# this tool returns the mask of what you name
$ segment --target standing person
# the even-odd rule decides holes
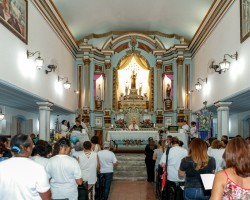
[[[39,200],[37,199],[47,200],[51,198],[51,194],[49,182],[49,179],[45,170],[44,167],[36,163],[28,158],[31,154],[33,146],[33,142],[29,136],[23,134],[19,134],[14,136],[11,140],[11,150],[14,154],[14,157],[11,158],[0,163],[0,199],[3,200]]]
[[[62,122],[61,127],[61,133],[62,137],[65,137],[65,139],[68,131],[67,122],[67,120],[62,120],[61,124]]]
[[[148,143],[145,148],[145,162],[147,170],[147,181],[150,182],[154,182],[154,176],[155,178],[154,174],[155,160],[153,160],[153,158],[154,150],[157,149],[157,146],[156,146],[154,141],[152,137],[149,137],[148,139]]]
[[[178,172],[180,165],[182,159],[187,156],[187,150],[179,146],[179,140],[177,137],[173,137],[171,142],[171,146],[172,146],[169,151],[167,165],[167,192],[166,190],[167,199],[165,200],[173,200],[171,199],[179,200],[183,199],[183,194],[182,190],[179,186],[184,186],[184,183],[185,179],[178,176]],[[166,154],[165,152],[161,158],[160,163],[164,169],[166,166]]]
[[[76,131],[82,132],[83,126],[82,128],[81,122],[78,118],[76,121],[76,123],[73,127],[73,130]]]
[[[165,141],[161,140],[158,142],[158,146],[157,149],[154,150],[153,156],[153,160],[155,160],[155,170],[154,168],[155,174],[155,182],[158,175],[158,169],[161,158],[164,152]]]
[[[69,140],[65,138],[62,138],[56,142],[54,146],[53,156],[50,158],[48,163],[46,167],[47,172],[50,178],[50,182],[52,194],[52,198],[55,199],[60,199],[77,200],[78,198],[78,194],[77,185],[81,185],[82,183],[81,170],[79,165],[76,159],[69,156],[68,156],[70,152],[70,147],[71,145]]]
[[[225,166],[225,162],[223,158],[223,153],[224,155],[225,150],[223,142],[220,141],[216,139],[211,143],[211,145],[208,149],[208,155],[215,158],[216,164],[216,168],[215,172],[222,170]]]
[[[192,121],[191,124],[190,132],[191,140],[195,138],[198,138],[198,132],[196,126],[196,122]]]
[[[94,187],[97,180],[97,171],[99,168],[99,163],[97,155],[97,153],[91,150],[91,142],[89,141],[85,141],[83,144],[83,151],[77,151],[73,153],[73,157],[76,157],[79,162],[80,168],[81,168],[82,176],[83,181],[87,181],[88,185],[88,190],[91,191],[92,195],[90,197],[89,195],[89,200],[93,200],[95,193]]]
[[[99,144],[99,137],[98,136],[94,136],[91,138],[92,148],[91,146],[92,151],[97,152],[101,150],[101,146]]]
[[[35,146],[33,149],[31,156],[32,156],[31,159],[36,162],[44,166],[45,168],[48,162],[49,161],[48,156],[51,152],[52,151],[52,147],[47,143],[43,143],[45,144],[40,144]]]
[[[0,136],[0,144],[2,142],[5,147],[5,150],[3,154],[3,157],[6,157],[11,158],[12,156],[11,149],[10,151],[10,146],[8,138],[4,136]]]
[[[104,182],[104,195],[103,200],[108,200],[108,198],[110,190],[111,183],[113,179],[113,171],[114,165],[118,164],[117,163],[117,159],[114,153],[110,151],[110,143],[108,142],[104,142],[103,146],[103,150],[102,150],[98,152],[98,156],[100,164],[100,174],[102,178],[103,176]]]
[[[211,200],[220,200],[233,199],[250,200],[250,148],[244,139],[240,138],[235,138],[230,140],[227,145],[223,157],[226,163],[226,169],[220,171],[216,173],[213,185],[212,192]]]
[[[182,129],[184,129],[185,133],[189,133],[190,129],[189,125],[188,125],[186,120],[183,121]]]
[[[179,176],[183,177],[186,176],[184,190],[184,200],[198,199],[201,200],[201,199],[208,200],[210,195],[206,195],[201,178],[200,174],[214,173],[214,171],[216,167],[215,160],[213,157],[209,157],[207,153],[207,147],[206,142],[199,138],[194,138],[191,142],[188,149],[188,156],[182,159],[179,170]]]

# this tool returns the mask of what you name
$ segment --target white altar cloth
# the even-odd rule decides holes
[[[159,136],[158,131],[108,131],[107,136],[107,141],[116,140],[143,140],[147,141],[149,137],[151,137],[155,140],[159,141]]]

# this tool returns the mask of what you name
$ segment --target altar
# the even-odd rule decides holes
[[[131,131],[123,130],[121,131],[108,131],[106,140],[112,142],[115,149],[122,150],[144,150],[146,145],[148,142],[148,138],[151,136],[156,143],[159,141],[159,135],[158,131]]]

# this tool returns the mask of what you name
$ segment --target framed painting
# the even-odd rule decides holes
[[[102,127],[103,122],[102,117],[95,117],[95,126],[98,127]]]
[[[250,35],[250,4],[249,0],[240,0],[240,33],[241,37],[240,39],[241,43],[245,41]]]
[[[25,43],[27,44],[28,42],[28,1],[26,0],[0,0],[0,22],[15,35]]]
[[[166,116],[164,118],[164,127],[167,128],[167,127],[172,125],[172,117]]]

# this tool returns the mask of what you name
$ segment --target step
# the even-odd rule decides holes
[[[142,172],[138,171],[115,171],[114,174],[115,176],[119,176],[134,177],[141,176],[145,176],[147,175],[146,171],[140,171]]]
[[[127,162],[129,161],[119,161],[118,159],[118,163],[117,167],[122,166],[145,166],[145,162],[131,161]]]
[[[114,180],[125,180],[132,181],[145,180],[148,178],[146,177],[119,177],[117,176],[112,179]]]
[[[119,164],[115,169],[115,171],[127,171],[125,170],[131,171],[135,171],[146,170],[146,168],[145,164],[143,165],[135,165],[131,166],[131,165],[126,166],[122,165],[119,166]]]

